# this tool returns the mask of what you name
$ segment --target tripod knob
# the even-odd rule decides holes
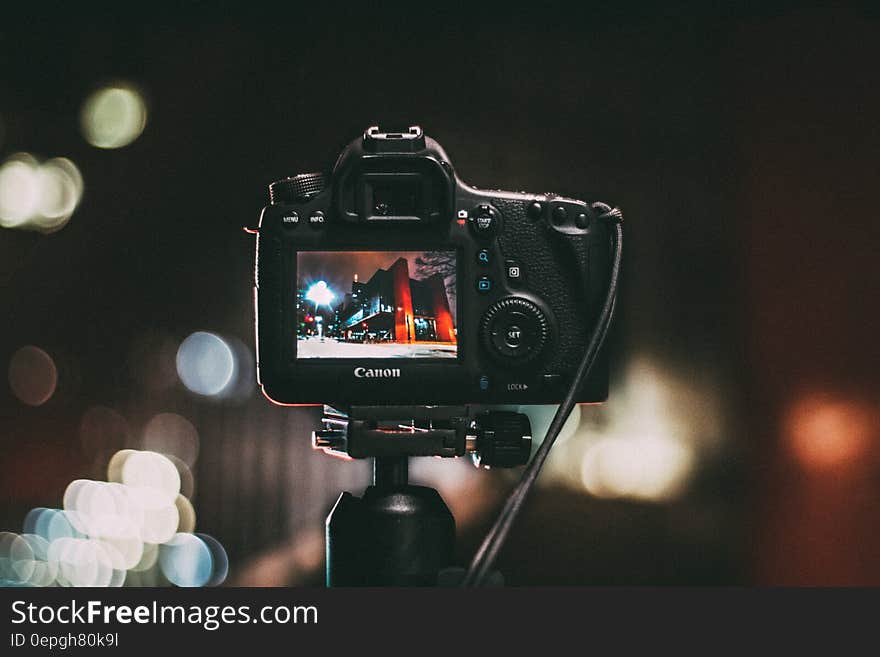
[[[472,427],[475,433],[475,442],[472,457],[477,466],[513,467],[527,463],[530,455],[532,442],[530,422],[526,415],[510,411],[489,411],[478,416],[474,419]]]

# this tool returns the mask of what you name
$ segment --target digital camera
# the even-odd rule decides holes
[[[527,404],[558,403],[568,389],[592,331],[609,278],[609,231],[587,202],[555,195],[478,189],[460,180],[443,148],[416,126],[400,132],[384,132],[373,126],[344,149],[329,175],[305,172],[270,184],[270,203],[262,210],[257,237],[255,279],[258,379],[266,397],[280,404],[391,405]],[[606,358],[602,355],[576,393],[577,402],[598,402],[607,397],[608,371]]]

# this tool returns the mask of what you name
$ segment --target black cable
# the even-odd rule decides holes
[[[622,214],[620,210],[603,204],[593,205],[604,212],[599,218],[606,221],[613,221],[615,225],[612,234],[612,265],[608,288],[602,309],[590,338],[585,354],[578,367],[569,389],[552,420],[543,441],[475,555],[461,584],[465,587],[473,587],[482,585],[489,573],[541,470],[551,448],[574,407],[578,389],[589,374],[607,334],[615,309],[623,247]]]
[[[462,586],[479,586],[488,574],[547,457],[548,453],[575,404],[574,398],[581,383],[588,376],[607,333],[614,310],[622,247],[622,229],[618,224],[614,234],[614,257],[611,277],[605,303],[569,391],[557,411],[541,446],[530,463],[474,558],[467,574],[462,582]],[[619,210],[608,208],[602,218],[619,222],[622,218]]]
[[[548,444],[535,468],[535,474],[526,482],[529,472],[525,472],[517,486],[511,494],[506,504],[475,557],[471,567],[475,573],[472,577],[480,579],[469,581],[466,577],[463,581],[463,586],[479,586],[484,582],[514,523],[534,482],[539,474],[548,453],[573,409],[573,404],[559,423],[560,429],[552,433],[553,427],[552,423],[542,444]],[[598,343],[600,349],[610,326],[617,300],[614,300],[608,322],[602,328]],[[584,377],[588,376],[593,363],[591,363],[590,368],[586,370]],[[539,459],[540,454],[536,453],[533,463]],[[480,565],[475,565],[479,557]],[[491,546],[489,540],[494,541]],[[592,359],[595,363],[595,354]]]

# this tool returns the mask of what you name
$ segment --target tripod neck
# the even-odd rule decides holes
[[[378,456],[374,458],[373,479],[373,486],[383,489],[404,486],[408,485],[408,457],[404,456]]]
[[[342,493],[326,523],[327,557],[327,586],[432,586],[437,584],[439,572],[454,564],[455,521],[436,489],[408,484],[408,457],[375,457],[374,466],[374,482],[360,499],[347,492]]]

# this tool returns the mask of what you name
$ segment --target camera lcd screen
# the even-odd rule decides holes
[[[426,251],[305,251],[297,253],[296,318],[297,359],[329,358],[380,359],[398,358],[439,359],[457,358],[457,328],[456,252],[452,250]]]

